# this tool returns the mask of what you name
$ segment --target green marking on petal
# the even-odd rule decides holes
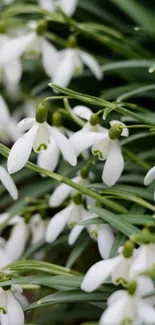
[[[69,229],[71,229],[75,227],[75,226],[79,224],[75,221],[72,222],[68,224]]]
[[[37,149],[36,147],[36,151],[39,152],[42,150],[46,150],[47,149],[47,145],[43,143],[42,144],[41,143]]]
[[[127,280],[122,277],[118,278],[113,282],[117,285],[121,285],[120,284],[124,287],[127,287],[128,285],[128,284]]]
[[[3,314],[7,314],[7,311],[4,307],[0,306],[0,310]]]
[[[90,234],[91,238],[96,239],[98,238],[98,232],[94,230],[93,231],[92,230]]]
[[[103,154],[100,150],[94,149],[96,150],[92,150],[92,154],[98,157],[99,160],[103,160],[104,158]]]
[[[125,318],[122,322],[121,325],[131,325],[133,323],[133,319],[132,319],[129,317]]]

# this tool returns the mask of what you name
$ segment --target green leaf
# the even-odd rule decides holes
[[[118,249],[122,246],[123,246],[123,245],[127,239],[127,236],[123,234],[120,232],[119,231],[116,235],[116,236],[110,251],[109,258],[115,257],[118,253]]]
[[[55,285],[59,285],[71,288],[80,288],[82,281],[83,278],[78,276],[69,275],[63,276],[40,276],[34,275],[36,276],[20,277],[10,280],[11,281],[0,282],[0,287],[3,287],[11,285],[17,284],[21,285],[32,284],[50,287],[54,287]]]
[[[150,215],[138,214],[134,213],[134,214],[119,214],[115,215],[119,218],[119,217],[128,222],[131,224],[136,225],[142,225],[155,226],[155,219],[151,216]],[[87,219],[80,222],[79,225],[83,225],[88,226],[94,224],[102,224],[106,223],[102,219],[98,217],[99,218],[91,218],[87,220]]]
[[[118,230],[124,234],[128,237],[130,238],[132,234],[137,234],[141,231],[138,228],[132,225],[120,216],[114,214],[104,209],[99,208],[95,207],[91,207],[90,210],[94,212],[105,221],[107,222]]]
[[[123,94],[118,97],[116,101],[119,102],[123,101],[131,97],[135,97],[136,95],[140,95],[142,92],[142,94],[151,90],[154,90],[155,88],[155,84],[150,84],[152,85],[148,85],[141,87],[139,87],[135,89]]]
[[[70,291],[64,291],[55,293],[47,296],[35,303],[33,303],[27,307],[26,307],[25,311],[40,307],[42,306],[43,307],[47,305],[51,305],[55,304],[66,303],[86,302],[102,302],[106,301],[109,296],[109,292],[104,292],[87,293],[83,292],[80,290],[72,290]]]
[[[67,260],[66,265],[67,268],[71,268],[74,264],[76,261],[86,249],[89,245],[91,241],[90,237],[85,233],[83,233],[78,239],[73,248]]]
[[[76,274],[78,273],[64,267],[62,267],[58,265],[46,262],[34,260],[20,260],[22,261],[18,261],[14,262],[7,267],[8,270],[12,271],[16,271],[20,273],[30,272],[34,271],[37,272],[41,272],[51,274],[61,275],[70,274]]]

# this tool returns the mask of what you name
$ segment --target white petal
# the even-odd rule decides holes
[[[20,258],[22,255],[25,249],[26,244],[28,236],[28,227],[23,221],[17,224],[13,227],[11,235],[7,242],[6,241],[5,249],[7,253],[10,257],[12,261],[14,261]],[[19,244],[20,242],[20,246]]]
[[[78,225],[76,226],[74,226],[69,235],[68,239],[68,243],[69,245],[73,245],[81,233],[85,227],[86,226],[82,226]]]
[[[108,132],[104,134],[106,134],[106,135],[105,139],[104,139],[100,141],[92,147],[92,154],[98,157],[98,159],[104,161],[106,159],[107,159],[110,149],[111,143],[111,141],[108,136]]]
[[[111,273],[114,267],[116,267],[119,262],[119,258],[117,257],[107,260],[103,261],[101,261],[93,265],[88,271],[85,276],[81,286],[81,289],[87,292],[89,292],[93,291],[98,288]]]
[[[132,260],[131,258],[125,258],[121,255],[118,257],[120,257],[120,261],[117,266],[113,269],[112,274],[112,281],[115,283],[118,279],[122,278],[123,279],[128,280],[129,276],[129,271]]]
[[[151,247],[149,243],[148,245],[142,245],[142,246],[138,248],[137,253],[135,257],[131,266],[130,272],[130,276],[133,277],[137,274],[143,272],[144,272],[152,268],[154,260],[152,258],[154,254],[152,250],[149,248]]]
[[[153,281],[149,278],[144,276],[137,276],[136,279],[137,285],[136,292],[136,296],[139,296],[140,297],[147,294],[148,293],[152,291],[154,291],[154,285]]]
[[[100,133],[90,132],[85,132],[81,130],[79,131],[74,133],[69,139],[74,150],[77,156],[83,151],[93,145],[97,143],[102,139],[104,138],[104,135]]]
[[[13,261],[11,259],[5,250],[5,248],[0,248],[0,268],[1,268],[5,267]]]
[[[20,58],[19,60],[18,58],[14,60],[9,63],[7,63],[4,67],[4,76],[6,84],[8,83],[11,84],[18,84],[20,81],[22,74],[22,64],[20,60]]]
[[[30,229],[32,234],[31,243],[33,245],[39,242],[39,241],[44,239],[45,235],[45,229],[46,225],[45,222],[44,222],[39,214],[34,214],[36,215],[33,215],[29,223]]]
[[[29,45],[35,40],[36,36],[36,34],[32,32],[32,33],[23,36],[23,35],[17,38],[12,39],[8,39],[7,43],[5,44],[0,52],[0,65],[2,66],[7,64],[15,60],[21,56],[26,50]]]
[[[129,135],[129,129],[127,128],[123,128],[122,131],[121,136],[128,137]],[[118,120],[113,120],[111,121],[110,122],[111,127],[112,126],[116,124],[122,124],[120,125],[124,126],[126,125],[122,122]]]
[[[7,293],[8,301],[8,310],[7,315],[8,313],[9,324],[14,325],[24,325],[24,313],[22,309],[22,308],[19,303],[13,295],[10,289],[9,291],[8,289]]]
[[[23,294],[16,292],[15,291],[14,296],[19,303],[22,307],[23,309],[27,307],[29,305],[29,301],[28,300]]]
[[[1,116],[0,125],[4,126],[3,125],[3,124],[8,125],[11,117],[10,116],[9,110],[7,105],[5,101],[1,95],[0,96],[0,118]]]
[[[107,259],[109,256],[110,251],[113,244],[115,238],[113,232],[111,228],[108,224],[104,224],[99,226],[98,237],[98,246],[100,254],[103,259]]]
[[[43,150],[39,153],[37,163],[39,166],[47,170],[52,172],[56,169],[59,159],[59,150],[54,140],[55,139],[51,139],[50,144],[49,142],[48,146],[46,150]]]
[[[80,57],[86,66],[88,67],[98,80],[101,80],[103,76],[103,75],[100,65],[99,66],[98,62],[93,56],[86,52],[80,50],[79,53]]]
[[[72,109],[72,111],[73,113],[78,116],[84,119],[89,120],[91,116],[93,113],[88,107],[82,105],[78,105],[76,106]]]
[[[52,0],[38,0],[39,6],[44,9],[48,11],[54,11],[55,9],[54,1]]]
[[[117,291],[116,291],[108,298],[107,303],[108,306],[112,305],[114,303],[119,299],[127,296],[127,292],[124,290],[119,290]]]
[[[14,182],[11,177],[5,169],[1,166],[0,167],[0,179],[3,184],[14,200],[17,200],[18,196],[18,191],[15,184],[14,183]]]
[[[144,324],[148,324],[153,325],[155,322],[155,308],[146,303],[141,300],[137,302],[137,310],[138,318],[140,321],[146,323]]]
[[[11,151],[10,151],[7,163],[7,167],[10,174],[14,173],[18,171],[23,168],[28,160],[29,156],[30,156],[34,141],[38,126],[35,124],[25,135],[17,140],[11,149]]]
[[[48,146],[49,142],[49,138],[48,131],[46,125],[46,123],[38,123],[38,128],[36,133],[35,138],[33,145],[33,150],[37,153],[41,151],[42,150],[46,150]]]
[[[61,5],[62,9],[66,14],[70,16],[73,15],[76,9],[77,4],[77,0],[60,0]]]
[[[65,160],[69,162],[72,166],[75,166],[77,163],[77,159],[75,153],[69,140],[60,132],[55,128],[54,127],[50,127],[50,131],[56,143],[63,155]]]
[[[144,179],[144,185],[149,185],[155,178],[155,166],[151,168],[146,175]]]
[[[72,76],[74,72],[75,65],[76,59],[76,50],[71,49],[67,49],[69,50],[66,50],[65,55],[61,61],[60,60],[59,66],[55,73],[55,75],[53,79],[53,83],[57,84],[58,85],[63,87],[67,87],[71,80]]]
[[[61,232],[62,232],[66,225],[71,214],[73,207],[73,205],[69,205],[64,209],[59,212],[55,215],[53,216],[48,225],[46,232],[46,242],[51,242],[55,241]]]
[[[113,186],[117,181],[121,175],[124,168],[124,161],[119,144],[116,140],[113,140],[111,144],[107,160],[106,159],[105,165],[103,170],[102,179],[107,186]]]
[[[100,324],[107,325],[118,325],[122,324],[122,323],[125,318],[129,318],[133,319],[134,317],[134,309],[132,305],[132,302],[131,304],[128,296],[125,297],[122,297],[122,298],[118,300],[107,308],[106,310],[102,315],[100,320]]]
[[[59,63],[58,56],[58,52],[54,46],[46,40],[44,38],[42,41],[42,57],[43,65],[47,75],[52,79],[53,78]]]
[[[20,130],[22,132],[24,132],[28,130],[32,127],[35,122],[35,118],[31,117],[23,119],[18,123],[18,126],[17,124],[18,130]]]
[[[50,207],[56,207],[62,204],[65,199],[70,195],[73,190],[74,189],[70,186],[65,184],[62,184],[58,185],[52,194],[50,198],[49,203]],[[77,182],[79,178],[77,177],[76,177],[72,179],[72,181],[77,183]]]

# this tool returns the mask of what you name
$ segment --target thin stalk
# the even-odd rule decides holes
[[[101,203],[114,210],[122,213],[127,212],[127,209],[118,203],[115,202],[110,200],[87,188],[81,185],[76,183],[69,179],[63,176],[53,172],[51,172],[40,167],[34,164],[35,163],[28,162],[25,166],[25,167],[38,173],[43,174],[58,181],[70,186],[83,194],[87,195],[91,197],[97,201]],[[0,145],[0,155],[1,153],[4,157],[8,158],[8,157],[10,150],[5,146],[1,144]]]
[[[127,149],[123,147],[123,151],[126,156],[131,160],[137,163],[137,165],[141,166],[142,167],[147,171],[148,171],[150,170],[152,166],[151,166],[143,160],[136,155],[135,155],[130,151]]]

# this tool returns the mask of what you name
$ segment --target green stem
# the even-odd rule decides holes
[[[85,187],[81,185],[76,183],[69,179],[56,173],[48,171],[30,162],[28,162],[25,166],[25,167],[38,173],[43,174],[58,181],[70,186],[75,189],[79,191],[83,194],[87,195],[91,197],[97,201],[101,203],[114,210],[122,213],[127,212],[127,209],[118,203],[112,201]],[[5,146],[1,144],[0,145],[0,154],[7,158],[9,154],[10,150]]]
[[[72,110],[70,106],[67,98],[64,98],[64,105],[68,114],[74,122],[80,126],[81,127],[82,127],[86,124],[82,121],[82,119],[78,117],[74,114],[73,114]]]
[[[143,123],[148,123],[152,122],[148,119],[146,118],[148,117],[143,117],[143,116],[128,110],[128,109],[125,108],[120,105],[117,105],[116,111],[124,115],[129,116]]]

